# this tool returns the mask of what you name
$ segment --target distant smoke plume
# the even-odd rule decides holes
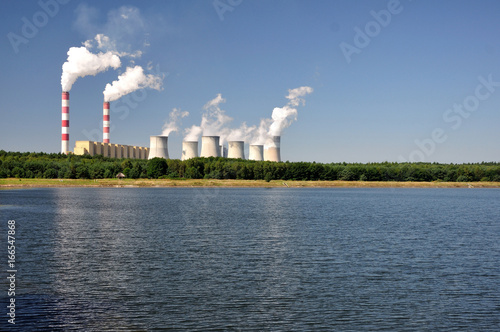
[[[145,75],[142,66],[136,66],[134,67],[128,67],[124,73],[118,77],[118,80],[114,81],[110,84],[107,84],[103,93],[104,95],[104,101],[109,102],[116,100],[123,96],[142,88],[149,88],[157,90],[161,90],[163,78],[151,74]]]
[[[111,67],[116,69],[122,65],[119,57],[111,52],[93,54],[85,47],[72,47],[67,52],[68,56],[67,60],[62,67],[62,74],[61,79],[62,91],[71,91],[72,86],[79,77],[84,77],[90,75],[94,76],[99,73],[105,71]]]
[[[270,136],[280,136],[283,130],[291,125],[291,123],[297,120],[298,111],[295,107],[299,106],[300,104],[304,105],[305,101],[302,97],[313,92],[313,88],[307,87],[301,87],[294,89],[289,90],[289,94],[286,98],[290,100],[287,105],[281,108],[277,107],[273,109],[272,116],[272,122],[269,128],[269,132],[268,132]]]
[[[177,132],[179,128],[178,129],[180,119],[181,119],[189,115],[189,112],[185,111],[181,111],[180,109],[174,108],[169,115],[169,119],[167,120],[163,126],[163,130],[161,136],[168,136],[172,132]]]

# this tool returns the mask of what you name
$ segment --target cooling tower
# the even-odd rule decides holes
[[[245,159],[244,152],[244,141],[229,141],[228,144],[228,158],[241,159]]]
[[[69,150],[69,92],[62,92],[62,125],[61,148],[61,153],[68,154]]]
[[[109,143],[109,135],[110,117],[110,103],[108,102],[104,102],[103,105],[103,143]]]
[[[250,145],[249,148],[249,160],[263,161],[264,160],[263,145]]]
[[[226,158],[228,157],[228,150],[224,145],[220,145],[219,147],[220,151],[220,156]]]
[[[198,157],[198,142],[196,141],[183,141],[182,146],[182,153],[181,160],[185,160],[194,158]]]
[[[266,144],[267,145],[264,150],[264,160],[267,161],[279,162],[281,161],[280,154],[280,136],[273,136],[272,139],[272,143]]]
[[[161,158],[169,159],[168,150],[168,136],[150,136],[150,148],[148,160],[156,157]]]
[[[220,157],[220,152],[219,143],[220,137],[218,136],[202,136],[202,144],[200,156],[205,158],[210,157]]]

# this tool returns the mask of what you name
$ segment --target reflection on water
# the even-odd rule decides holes
[[[18,330],[152,330],[166,328],[177,330],[378,330],[495,330],[500,324],[500,267],[498,204],[500,190],[408,189],[241,189],[213,188],[173,189],[157,188],[137,189],[55,188],[45,189],[0,191],[0,220],[15,219],[19,228],[17,233],[18,261]],[[0,328],[6,328],[6,320],[0,321]],[[2,297],[2,307],[9,300]]]

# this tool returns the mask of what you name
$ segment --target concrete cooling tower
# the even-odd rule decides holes
[[[220,137],[218,136],[202,136],[202,144],[200,156],[205,158],[212,157],[220,157],[220,150],[219,143]]]
[[[245,159],[244,152],[244,141],[229,141],[228,144],[228,158],[241,159]]]
[[[183,141],[182,146],[182,153],[181,160],[185,160],[194,158],[198,157],[198,142],[196,141]]]
[[[62,92],[62,125],[61,148],[61,153],[66,154],[68,154],[69,150],[69,92]]]
[[[265,160],[264,159],[263,145],[250,145],[249,148],[249,160],[261,161]]]
[[[272,143],[268,144],[265,145],[269,145],[264,148],[264,160],[267,161],[279,162],[281,161],[280,152],[280,136],[273,136],[272,139]]]
[[[151,159],[156,157],[161,158],[169,159],[168,150],[168,136],[150,136],[150,150],[148,159]]]

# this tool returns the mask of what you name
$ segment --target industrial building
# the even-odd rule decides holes
[[[79,155],[88,155],[92,156],[99,155],[103,155],[104,157],[115,158],[147,159],[148,159],[150,149],[145,147],[133,146],[117,144],[106,143],[90,141],[75,141],[74,154]]]

